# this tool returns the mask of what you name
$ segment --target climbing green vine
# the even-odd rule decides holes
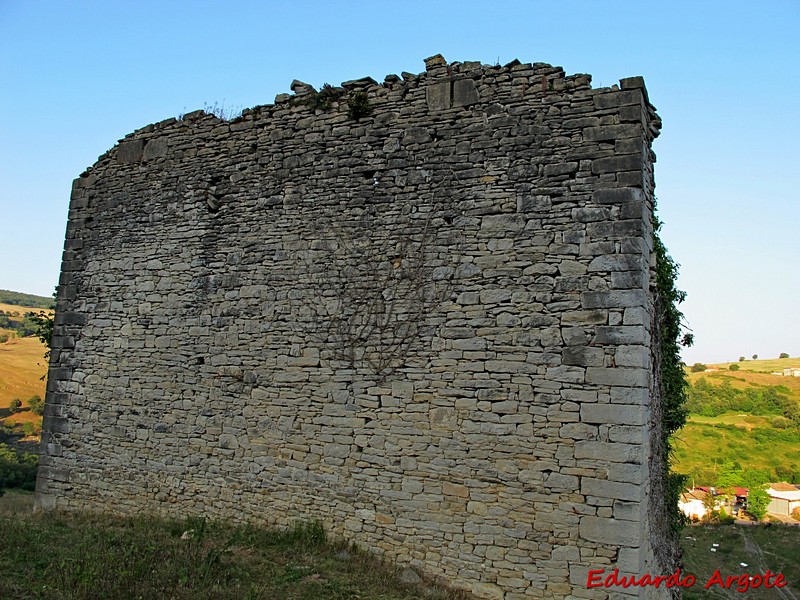
[[[677,531],[683,524],[682,514],[678,508],[679,497],[685,483],[685,475],[670,472],[671,436],[685,424],[687,416],[687,382],[679,350],[683,346],[690,346],[693,342],[693,334],[684,332],[683,314],[677,306],[685,300],[686,293],[675,287],[679,267],[669,255],[658,234],[662,222],[653,214],[654,231],[653,237],[656,260],[656,279],[657,295],[656,304],[660,345],[660,379],[662,403],[662,437],[664,469],[667,478],[665,498],[667,513],[673,529]]]

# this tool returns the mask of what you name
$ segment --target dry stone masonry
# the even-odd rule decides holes
[[[438,55],[427,60],[425,73],[350,81],[319,92],[298,81],[272,104],[249,109],[229,122],[199,111],[144,127],[123,139],[74,182],[59,290],[37,494],[39,508],[205,515],[286,525],[296,520],[320,520],[327,530],[485,599],[606,598],[608,590],[586,588],[588,570],[671,574],[671,552],[660,496],[660,434],[652,253],[653,155],[649,148],[661,125],[639,76],[609,88],[591,89],[589,75],[571,75],[545,64],[448,63]],[[664,590],[621,590],[658,596]]]

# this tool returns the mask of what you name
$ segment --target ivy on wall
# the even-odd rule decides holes
[[[679,265],[672,259],[658,234],[662,224],[654,213],[653,218],[654,230],[653,237],[656,260],[657,315],[659,332],[660,378],[662,405],[662,434],[661,439],[663,446],[664,472],[667,479],[665,499],[666,509],[673,531],[679,530],[683,523],[682,514],[678,508],[679,497],[685,483],[685,476],[670,471],[671,436],[685,424],[688,412],[686,408],[688,386],[680,354],[680,347],[689,346],[693,343],[693,334],[684,332],[683,314],[678,307],[686,298],[686,293],[676,288]]]

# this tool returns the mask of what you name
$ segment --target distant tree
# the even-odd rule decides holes
[[[769,496],[764,488],[757,487],[749,490],[747,501],[747,512],[757,520],[763,519],[766,514],[766,509],[770,502]]]
[[[784,352],[782,353],[780,353],[779,357],[780,359],[789,358],[789,354]]]
[[[752,359],[755,360],[759,359],[757,354],[753,354],[755,355],[752,355]]]
[[[748,488],[758,488],[766,484],[772,479],[771,474],[768,470],[758,469],[749,469],[745,471],[744,470],[742,478],[743,479],[742,486]]]
[[[732,488],[743,485],[743,477],[744,475],[740,464],[732,461],[724,461],[720,466],[715,484],[718,489],[728,491]]]
[[[28,404],[32,412],[37,415],[42,416],[44,411],[44,403],[41,397],[37,395],[34,395],[28,400]]]
[[[8,447],[4,444],[0,444],[0,496],[2,496],[5,490],[9,488],[17,488],[27,490],[33,490],[35,486],[35,482],[38,464],[38,459],[37,455],[30,453],[18,453]]]
[[[703,498],[702,503],[706,511],[705,515],[703,517],[703,522],[709,522],[717,520],[718,516],[716,505],[716,499],[709,491]]]
[[[741,368],[740,367],[738,364],[734,363],[729,366],[729,370],[733,371],[737,371]]]
[[[36,335],[39,326],[35,317],[34,313],[26,313],[23,319],[17,324],[16,331],[17,336],[21,338]]]
[[[21,411],[22,403],[19,398],[12,399],[9,405],[9,408],[12,414],[17,413]]]
[[[697,362],[699,363],[695,363],[691,368],[691,372],[703,372],[707,369],[707,365]]]
[[[721,507],[719,511],[719,520],[720,524],[731,524],[735,522],[734,516],[728,514],[724,507]]]
[[[0,343],[5,343],[9,340],[9,336],[7,333],[3,333],[1,334],[0,335]]]
[[[740,356],[738,360],[740,361],[738,362],[742,362],[746,360],[744,356]]]

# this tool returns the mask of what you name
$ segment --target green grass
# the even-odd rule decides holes
[[[796,357],[792,357],[783,359],[776,358],[752,360],[748,357],[746,361],[735,361],[723,363],[711,364],[706,365],[710,368],[722,368],[729,369],[730,365],[734,364],[738,364],[741,370],[747,371],[764,372],[780,371],[784,368],[793,367],[800,368],[800,358]]]
[[[691,416],[686,426],[673,437],[674,456],[672,469],[680,473],[708,472],[724,461],[738,462],[744,469],[767,469],[771,471],[778,467],[794,468],[800,464],[800,432],[796,429],[777,429],[764,424],[772,417],[743,416],[738,414],[715,417]],[[714,481],[696,480],[697,485],[713,485]]]
[[[683,594],[686,599],[738,598],[759,599],[783,598],[775,589],[752,589],[743,593],[714,586],[705,591],[703,587],[717,568],[723,577],[734,576],[764,574],[768,568],[774,573],[782,573],[788,582],[788,587],[796,597],[800,596],[800,528],[783,526],[695,526],[684,528],[682,535],[684,570],[697,578],[695,585]],[[714,552],[710,551],[714,544],[718,544]],[[740,563],[746,563],[748,567],[742,567]]]
[[[236,526],[199,519],[172,521],[150,516],[131,518],[91,514],[30,513],[31,496],[11,493],[0,499],[0,598],[55,600],[67,599],[142,600],[238,600],[277,599],[294,600],[343,599],[408,600],[414,599],[451,600],[469,597],[424,584],[409,586],[399,582],[400,571],[353,546],[326,542],[324,531],[318,524],[300,524],[290,531],[281,532],[251,525]]]
[[[800,429],[790,419],[778,414],[755,415],[738,411],[712,416],[690,415],[686,426],[672,437],[674,451],[672,465],[673,471],[691,475],[689,482],[699,485],[714,485],[716,468],[724,461],[738,462],[744,470],[760,469],[771,472],[770,479],[780,480],[776,469],[789,470],[800,473]],[[701,378],[724,395],[723,383],[734,389],[763,391],[771,388],[792,401],[800,404],[800,378],[770,375],[769,371],[777,368],[770,365],[778,363],[788,366],[800,366],[800,358],[744,361],[738,371],[723,370],[714,372],[687,373],[689,382],[695,386]],[[729,363],[721,365],[707,365],[712,369]]]

